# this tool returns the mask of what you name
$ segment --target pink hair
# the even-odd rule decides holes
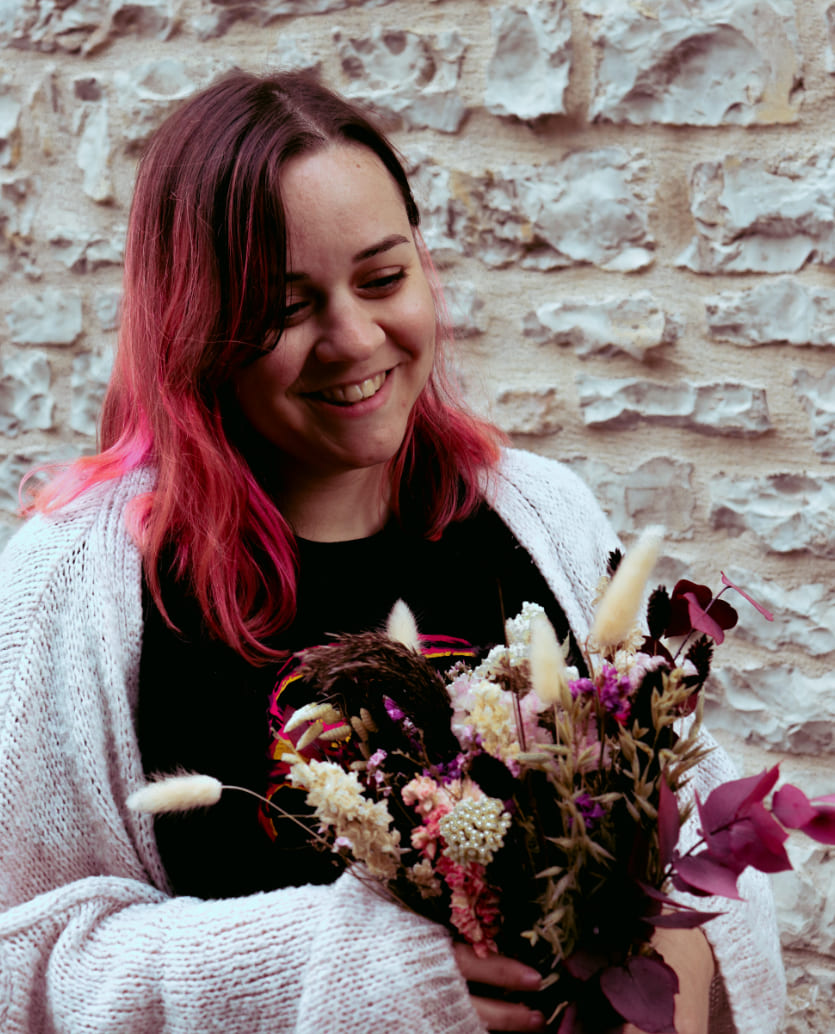
[[[161,125],[140,164],[127,239],[122,322],[116,361],[102,411],[99,454],[78,460],[34,495],[30,509],[52,512],[94,485],[147,465],[157,472],[154,491],[135,500],[130,520],[138,535],[150,591],[161,610],[160,567],[163,550],[174,550],[174,571],[197,599],[210,631],[255,664],[278,656],[267,641],[294,619],[296,594],[296,553],[293,532],[259,479],[249,430],[237,409],[231,387],[235,372],[266,353],[282,331],[286,244],[279,171],[288,158],[342,140],[370,147],[386,165],[400,189],[435,294],[439,328],[435,368],[413,411],[404,441],[389,466],[395,515],[419,523],[426,537],[439,538],[447,524],[471,514],[481,499],[481,476],[498,459],[501,437],[495,429],[466,412],[444,374],[442,352],[450,334],[437,281],[417,230],[419,215],[401,164],[391,145],[361,113],[302,72],[260,77],[236,71],[190,100]],[[415,498],[426,501],[422,514],[412,512]],[[411,500],[408,515],[402,513],[404,499]]]

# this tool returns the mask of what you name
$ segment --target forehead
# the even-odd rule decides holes
[[[345,249],[353,254],[383,238],[398,233],[413,239],[404,201],[396,182],[376,154],[362,146],[334,145],[310,154],[297,156],[287,163],[282,174],[282,194],[289,244],[294,265],[308,254]]]

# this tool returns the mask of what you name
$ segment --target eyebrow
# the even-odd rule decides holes
[[[356,264],[383,253],[403,244],[413,243],[409,237],[399,234],[392,234],[353,255],[351,261]],[[295,282],[307,279],[307,274],[300,272],[287,272],[286,277],[286,282]]]
[[[354,255],[352,261],[355,263],[368,259],[402,244],[410,243],[409,238],[399,234],[394,234],[386,237],[372,246],[361,251]]]

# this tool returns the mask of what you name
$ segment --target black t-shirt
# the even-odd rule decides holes
[[[483,650],[504,640],[503,617],[514,617],[526,601],[542,604],[562,640],[568,633],[567,620],[532,560],[494,511],[484,506],[470,519],[449,526],[440,540],[433,543],[403,529],[394,522],[370,538],[334,543],[299,541],[300,567],[296,619],[270,645],[293,652],[329,641],[331,635],[382,628],[395,601],[402,597],[411,608],[423,635],[455,637]],[[144,586],[144,625],[137,724],[144,769],[150,775],[183,769],[212,775],[226,783],[264,793],[267,787],[269,734],[268,703],[281,664],[253,667],[228,646],[207,634],[197,605],[180,584],[162,570],[162,597],[179,634],[168,628]],[[259,803],[246,794],[227,792],[213,809],[157,817],[156,832],[162,859],[175,892],[208,898],[233,896],[289,885],[333,880],[341,870],[327,853],[313,850],[291,822],[281,823],[281,835],[273,842],[258,822]]]

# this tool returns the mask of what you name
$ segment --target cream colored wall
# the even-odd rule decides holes
[[[409,157],[424,210],[424,227],[460,325],[458,363],[469,398],[505,427],[519,445],[571,462],[592,484],[626,542],[648,522],[670,529],[664,578],[686,573],[715,585],[724,568],[776,611],[770,626],[741,601],[742,626],[719,652],[708,721],[747,772],[781,761],[783,772],[816,792],[835,791],[835,519],[835,283],[835,159],[830,138],[835,89],[834,5],[816,0],[643,0],[575,0],[516,4],[457,1],[266,0],[239,8],[195,0],[128,2],[8,0],[0,19],[0,541],[12,531],[18,478],[34,462],[93,448],[95,417],[114,344],[123,238],[135,159],[142,141],[170,107],[232,64],[255,70],[290,64],[318,65],[329,83],[387,111],[395,140]],[[785,1032],[829,1034],[835,979],[835,868],[796,844],[800,873],[775,879],[792,994]]]

